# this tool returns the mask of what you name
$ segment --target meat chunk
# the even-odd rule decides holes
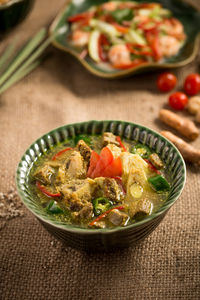
[[[108,216],[108,220],[114,225],[116,226],[125,225],[125,224],[128,220],[129,219],[128,215],[122,212],[117,209],[113,209],[109,214]]]
[[[82,140],[80,140],[77,145],[77,148],[80,153],[85,161],[88,167],[89,164],[92,151],[92,149]]]
[[[152,204],[148,199],[144,198],[144,199],[139,200],[133,203],[130,208],[129,215],[132,217],[138,217],[136,218],[144,217],[146,215],[150,215],[152,211]]]
[[[59,183],[64,183],[69,180],[72,179],[79,179],[84,178],[86,177],[87,169],[83,158],[80,153],[81,152],[75,151],[73,151],[70,156],[66,159],[65,163],[60,167],[59,167],[56,180]]]
[[[55,169],[50,166],[47,164],[46,163],[43,167],[39,167],[36,171],[34,175],[34,177],[40,181],[44,184],[51,184],[51,178],[54,173],[55,175]]]
[[[116,141],[116,136],[114,135],[110,132],[104,132],[103,137],[103,146],[105,146],[109,144],[116,144],[114,145],[120,146],[118,141]]]
[[[103,192],[105,197],[113,201],[113,202],[117,202],[120,201],[120,197],[121,191],[118,185],[114,179],[110,178],[105,178],[104,182],[103,183]]]
[[[120,197],[122,197],[122,191],[119,186],[115,180],[116,179],[110,178],[99,177],[94,179],[94,181],[97,183],[99,191],[97,191],[98,195],[107,198],[115,203],[119,202],[120,200],[121,202]]]
[[[160,169],[164,167],[164,165],[160,158],[159,157],[156,153],[152,153],[149,157],[149,159],[154,166],[158,169]]]
[[[86,203],[84,207],[78,212],[74,212],[73,215],[73,216],[76,220],[85,219],[90,219],[92,217],[93,213],[93,207],[91,203],[89,202],[87,203]]]
[[[59,188],[59,192],[62,194],[63,200],[67,208],[68,208],[73,211],[79,212],[83,208],[87,206],[92,207],[91,205],[91,201],[96,187],[96,185],[95,181],[89,178],[88,178],[84,180],[77,179],[73,180],[72,179],[69,183],[61,185]],[[84,214],[84,211],[81,213]]]

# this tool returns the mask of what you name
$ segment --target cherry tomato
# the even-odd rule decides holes
[[[200,90],[200,75],[193,73],[195,74],[191,74],[186,77],[184,84],[184,89],[187,94],[191,96],[196,95]]]
[[[175,75],[169,72],[165,72],[160,75],[159,76],[157,80],[157,85],[158,89],[162,92],[167,92],[172,90],[175,86],[177,82],[177,79]]]
[[[188,99],[187,95],[181,92],[176,92],[172,94],[171,94],[169,98],[169,104],[173,109],[178,110],[183,110],[187,104],[188,103]]]

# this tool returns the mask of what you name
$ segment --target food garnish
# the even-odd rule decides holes
[[[81,134],[68,139],[48,152],[47,156],[40,158],[31,174],[30,181],[33,190],[45,211],[55,217],[56,219],[68,224],[75,224],[81,227],[98,228],[111,228],[119,226],[126,226],[138,220],[138,214],[144,218],[159,208],[167,198],[168,194],[167,189],[170,185],[166,178],[164,163],[157,153],[149,149],[149,147],[140,143],[119,137],[110,132],[104,132],[101,136]]]
[[[170,10],[163,8],[159,3],[141,3],[125,1],[126,2],[116,1],[110,1],[97,6],[93,6],[87,11],[68,17],[67,21],[70,26],[70,32],[67,37],[68,42],[79,51],[85,55],[97,64],[104,64],[115,69],[126,69],[133,68],[137,66],[154,62],[160,62],[169,57],[176,55],[184,44],[186,37],[182,23],[177,19],[173,17]],[[88,51],[83,52],[84,49]]]

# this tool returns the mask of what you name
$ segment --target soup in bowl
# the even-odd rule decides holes
[[[39,139],[27,150],[20,163],[17,172],[17,187],[23,201],[26,205],[38,218],[47,229],[69,245],[81,249],[107,250],[112,248],[129,246],[142,239],[152,232],[181,193],[185,180],[185,165],[180,153],[171,143],[154,131],[136,124],[119,121],[91,121],[82,123],[67,125],[52,131]]]

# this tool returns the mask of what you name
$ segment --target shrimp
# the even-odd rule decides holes
[[[89,41],[90,33],[88,32],[83,31],[83,30],[78,29],[72,32],[72,41],[73,45],[79,47],[83,47],[87,45]]]
[[[164,22],[163,30],[169,35],[176,37],[176,38],[181,40],[185,39],[184,28],[181,22],[178,20],[174,18],[170,19],[171,20],[166,19]],[[162,30],[162,26],[161,24],[161,28]]]
[[[127,65],[131,64],[131,59],[129,50],[127,49],[126,45],[122,44],[118,44],[111,47],[108,54],[108,57],[113,66],[120,65]]]
[[[113,11],[117,8],[118,4],[116,1],[110,1],[112,2],[108,2],[102,5],[101,8],[108,11]]]
[[[180,40],[179,42],[175,37],[171,36],[161,36],[159,40],[160,47],[160,51],[162,55],[162,56],[169,57],[175,55],[176,55],[179,50],[181,46]]]

